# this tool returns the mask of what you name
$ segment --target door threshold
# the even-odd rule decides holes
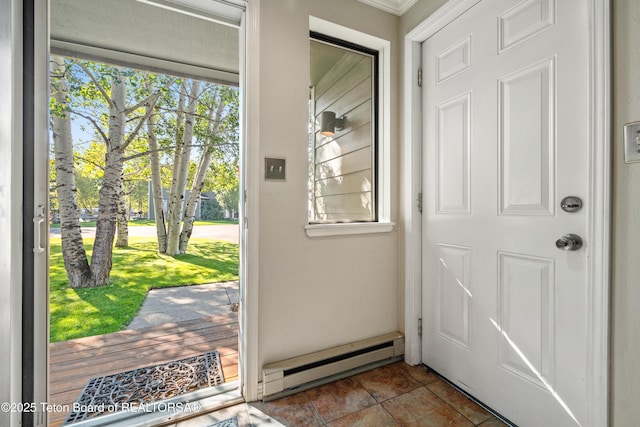
[[[73,423],[72,427],[98,427],[102,426],[119,427],[148,427],[174,424],[180,421],[198,416],[244,402],[240,389],[239,381],[234,381],[217,386],[175,397],[150,403],[143,406],[131,407],[127,410],[100,416],[90,419]]]

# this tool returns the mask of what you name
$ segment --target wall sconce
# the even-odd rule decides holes
[[[334,135],[335,131],[344,129],[345,122],[346,118],[344,115],[338,118],[336,118],[335,112],[329,111],[323,111],[320,115],[320,131],[321,135],[330,137]]]

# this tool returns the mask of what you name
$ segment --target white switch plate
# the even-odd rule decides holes
[[[640,162],[640,122],[635,122],[624,125],[624,141],[625,159],[625,163],[631,163]]]

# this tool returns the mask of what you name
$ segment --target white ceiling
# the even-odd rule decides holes
[[[108,62],[131,67],[140,67],[173,75],[204,78],[210,80],[237,84],[239,77],[239,29],[228,23],[211,22],[201,19],[193,14],[177,13],[176,8],[161,8],[146,2],[131,0],[52,0],[50,10],[50,33],[52,49],[55,53]]]
[[[336,46],[313,40],[310,40],[310,86],[315,86],[322,77],[348,52]]]
[[[357,0],[360,2],[396,15],[400,16],[410,8],[418,0]]]

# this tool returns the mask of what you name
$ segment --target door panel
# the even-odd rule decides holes
[[[570,195],[578,196],[588,205],[589,151],[589,68],[588,55],[589,25],[587,4],[580,0],[483,0],[423,43],[423,190],[426,196],[423,214],[423,362],[520,426],[566,426],[583,424],[586,419],[588,350],[589,346],[587,325],[588,283],[585,247],[573,252],[556,249],[555,241],[566,233],[576,233],[589,245],[587,208],[571,214],[559,208],[561,198]]]
[[[555,263],[553,259],[545,259],[506,253],[498,253],[499,268],[498,287],[498,311],[496,327],[500,326],[504,339],[499,340],[499,364],[514,374],[543,387],[545,386],[543,379],[553,383],[554,367],[554,343],[555,332],[554,327]]]
[[[469,145],[470,141],[469,128],[470,106],[470,94],[468,93],[437,106],[437,162],[436,166],[438,171],[437,206],[438,213],[470,213],[470,204],[469,195],[470,181]]]
[[[539,215],[553,215],[555,179],[555,139],[554,124],[555,112],[554,57],[499,80],[499,92],[498,119],[500,124],[499,133],[500,167],[499,171],[500,183],[499,191],[501,214]]]
[[[469,283],[469,268],[470,248],[438,244],[439,258],[437,288],[438,297],[437,330],[438,335],[464,348],[469,350],[470,322],[470,300],[471,290],[460,284]]]

